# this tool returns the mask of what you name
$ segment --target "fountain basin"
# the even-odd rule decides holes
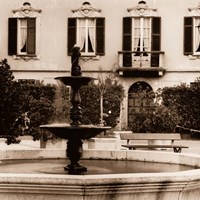
[[[9,200],[17,198],[21,200],[31,199],[46,200],[52,199],[61,200],[67,199],[74,200],[92,200],[96,199],[107,200],[113,199],[120,200],[124,199],[129,200],[142,200],[146,199],[151,200],[198,200],[200,193],[200,169],[195,169],[179,172],[153,173],[132,173],[120,174],[86,175],[70,175],[40,174],[26,174],[4,173],[0,173],[0,199]],[[168,152],[150,151],[139,151],[141,150],[129,151],[125,150],[117,151],[89,150],[84,150],[83,159],[107,159],[132,160],[152,162],[173,163],[186,165],[200,167],[200,156],[189,154],[177,154]],[[0,151],[0,160],[26,159],[65,158],[65,150],[39,150],[30,150]]]
[[[111,128],[112,127],[104,126],[86,125],[72,126],[69,124],[65,124],[55,124],[41,125],[40,127],[41,129],[45,129],[49,131],[55,135],[60,138],[67,139],[88,139],[92,137],[94,137],[102,132],[107,130]]]

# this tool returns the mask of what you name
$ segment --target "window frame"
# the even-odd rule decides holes
[[[94,57],[101,56],[105,55],[105,18],[103,17],[96,17],[87,19],[94,19],[95,21],[94,31],[95,31],[94,37],[95,39],[95,46],[94,53],[85,53],[87,54],[82,53],[81,57]],[[75,17],[70,17],[72,18],[68,18],[68,29],[67,33],[68,39],[67,38],[68,44],[67,43],[68,50],[67,48],[68,54],[70,57],[72,54],[72,49],[74,45],[79,45],[77,44],[78,40],[78,20],[79,18]],[[84,18],[80,18],[81,19],[86,19]]]
[[[35,49],[36,45],[36,19],[34,18],[17,18],[17,55],[26,56],[35,56],[36,54],[36,47]],[[26,51],[24,52],[22,52],[20,48],[21,32],[21,22],[22,20],[26,20],[26,32],[27,36],[26,41]],[[34,26],[33,28],[31,27],[30,29],[30,20],[34,20]],[[30,39],[30,38],[32,38],[34,42],[34,43],[31,47],[29,43]],[[29,33],[30,31],[31,28],[34,32],[34,34],[33,35]],[[31,49],[32,48],[33,48],[32,53],[30,53]]]
[[[96,54],[96,31],[95,33],[96,27],[96,19],[94,18],[78,18],[77,21],[77,25],[76,38],[77,38],[76,40],[78,47],[80,43],[80,28],[83,27],[85,30],[85,51],[80,53],[82,54],[80,55],[84,56],[95,56]],[[94,34],[94,41],[93,41],[94,43],[93,52],[89,52],[89,34],[88,32],[89,28],[93,28]],[[89,20],[94,20],[94,26],[90,26],[89,24]],[[84,26],[82,26],[80,24],[80,20],[84,20]]]
[[[132,42],[133,40],[132,46],[132,50],[133,48],[136,52],[139,47],[139,51],[150,51],[151,49],[152,32],[152,21],[151,17],[133,17],[132,22],[132,28],[133,26],[132,34],[133,32],[132,37]],[[149,23],[148,21],[149,28],[148,26],[149,31],[148,31],[149,33],[148,38],[149,42],[148,40],[148,46],[146,47],[145,48],[144,39],[148,37],[145,37],[145,33],[144,33],[146,28],[144,24],[144,20],[147,19],[148,19]],[[136,20],[138,20],[139,18],[139,28],[138,26],[139,32],[139,36],[141,37],[138,37],[139,41],[138,39],[138,44],[137,44],[135,43],[136,39],[135,34],[137,26],[136,28],[135,24]],[[141,43],[141,41],[142,41],[144,42]],[[138,45],[140,43],[140,46]]]
[[[195,44],[196,46],[196,34],[197,36],[196,29],[196,22],[198,18],[200,24],[200,16],[198,17],[193,17],[193,55],[195,56],[199,56],[200,54],[200,49],[197,53],[196,49]],[[200,27],[199,29],[199,36],[200,34]],[[199,42],[199,46],[198,49],[200,46],[200,39]]]

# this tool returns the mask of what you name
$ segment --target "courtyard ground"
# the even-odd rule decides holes
[[[33,141],[31,136],[25,136],[21,137],[21,142],[18,144],[14,144],[8,145],[5,143],[5,139],[1,138],[0,141],[0,149],[3,150],[15,150],[19,149],[23,150],[28,149],[40,149],[40,141]],[[192,153],[200,155],[200,140],[182,140],[180,141],[176,141],[176,144],[180,144],[186,146],[187,146],[190,148],[182,149],[182,153]],[[170,150],[166,150],[169,151],[173,151],[171,148]]]

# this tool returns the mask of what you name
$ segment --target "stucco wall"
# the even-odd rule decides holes
[[[31,60],[27,62],[22,60],[14,60],[12,56],[8,56],[7,52],[8,30],[7,19],[13,15],[12,10],[21,7],[24,1],[20,0],[10,0],[8,1],[0,0],[0,6],[1,16],[0,21],[1,27],[0,34],[1,58],[7,58],[13,70],[31,70],[46,71],[50,70],[57,71],[63,71],[70,70],[71,63],[70,58],[67,54],[67,18],[72,16],[71,8],[72,9],[78,8],[84,2],[79,0],[50,0],[46,1],[34,0],[29,1],[34,8],[42,9],[41,17],[40,60],[34,61]],[[158,16],[162,16],[161,45],[161,50],[165,52],[164,59],[164,66],[170,73],[180,71],[195,71],[199,70],[199,59],[193,60],[189,60],[188,57],[183,55],[183,17],[188,15],[188,7],[196,7],[198,4],[198,0],[175,0],[161,0],[157,1],[153,0],[147,1],[147,3],[151,8],[154,4],[157,9]],[[127,0],[123,1],[117,0],[101,0],[97,1],[91,0],[90,3],[95,7],[101,9],[102,16],[106,18],[105,55],[98,60],[80,61],[83,70],[98,70],[100,66],[104,70],[110,70],[116,67],[118,63],[118,51],[122,49],[122,18],[127,15],[127,8],[134,7],[139,1]],[[51,76],[47,74],[39,74],[40,78]]]

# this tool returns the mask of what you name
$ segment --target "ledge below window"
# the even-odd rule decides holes
[[[21,59],[25,61],[34,60],[39,60],[40,59],[38,55],[32,55],[34,54],[30,55],[13,55],[13,58],[16,60],[21,60]]]
[[[143,68],[139,67],[121,67],[116,70],[116,71],[120,76],[127,77],[158,77],[163,76],[166,70],[162,67],[141,67]]]

